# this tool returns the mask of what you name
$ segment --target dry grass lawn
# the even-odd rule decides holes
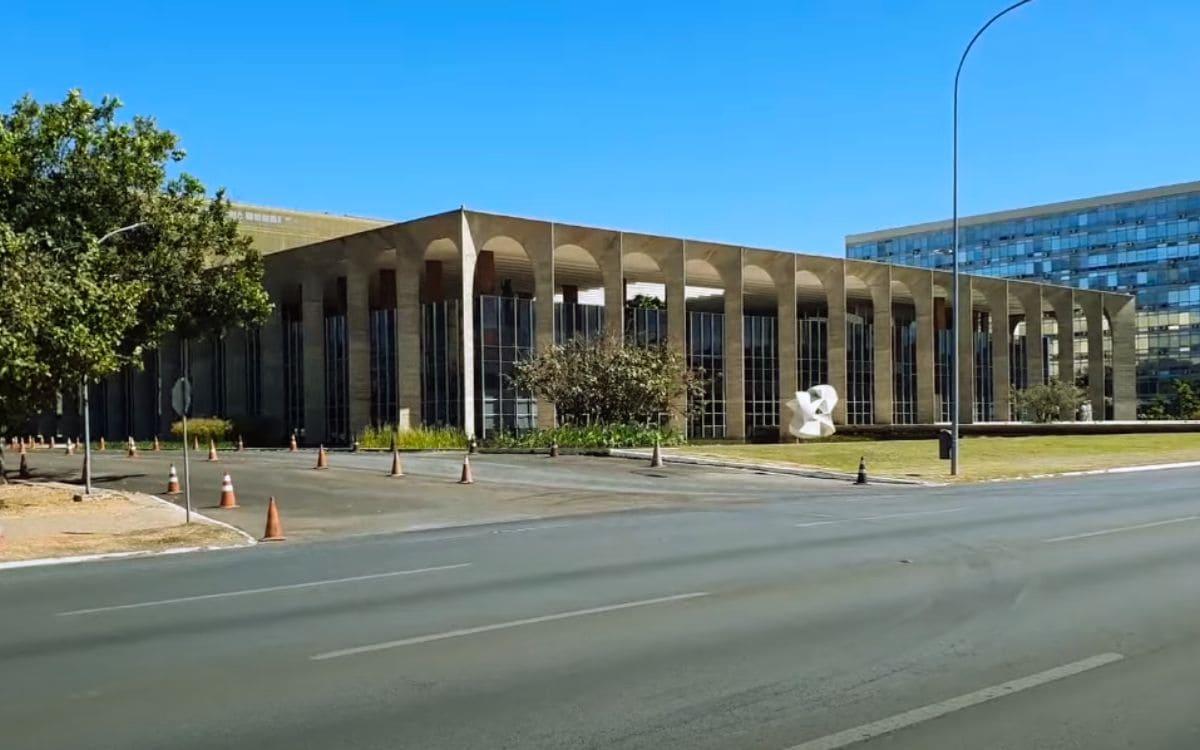
[[[678,449],[671,451],[727,459],[801,466],[849,472],[855,472],[860,456],[864,457],[870,474],[935,481],[980,480],[1150,464],[1200,461],[1200,433],[1114,435],[963,438],[961,445],[962,472],[957,479],[949,475],[949,462],[938,460],[938,446],[936,440],[905,440],[883,441],[833,440],[786,445],[712,445]]]
[[[140,551],[159,551],[173,548],[226,546],[244,544],[245,537],[231,529],[194,519],[191,525],[182,524],[182,510],[144,496],[113,492],[100,492],[81,502],[72,499],[80,490],[68,485],[18,483],[0,487],[0,561],[6,561],[100,553]]]

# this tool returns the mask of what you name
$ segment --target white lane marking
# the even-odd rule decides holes
[[[875,738],[913,725],[934,719],[1024,690],[1060,680],[1122,660],[1124,656],[1118,653],[1104,653],[1038,673],[901,713],[887,718],[796,745],[786,750],[834,750]]]
[[[859,517],[855,519],[864,521],[879,520],[915,516],[933,515],[957,512],[967,509],[964,507],[957,507],[953,508],[925,511],[919,511],[895,513],[869,516]]]
[[[1041,540],[1045,543],[1054,543],[1094,537],[1173,524],[1200,520],[1200,515],[1189,516],[1134,525],[1052,538]]]
[[[918,516],[933,515],[957,512],[967,509],[963,507],[954,507],[956,508],[925,511],[916,511],[857,517],[835,520],[828,520],[797,523],[793,527],[804,528],[857,521],[869,521]]]
[[[467,567],[472,563],[457,564],[379,573],[335,579],[330,579],[258,588],[135,603],[83,609],[56,613],[60,616],[71,616],[150,607],[206,600],[312,587],[326,585],[355,582],[449,570]]]
[[[570,611],[424,635],[326,652],[312,656],[311,660],[324,660],[455,638],[511,628],[647,606],[669,603],[708,596],[710,592],[691,592],[680,594]]]

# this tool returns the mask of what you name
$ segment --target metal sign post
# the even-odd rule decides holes
[[[191,388],[190,383],[186,378],[182,377],[177,380],[172,389],[172,407],[182,418],[183,455],[184,469],[185,519],[185,523],[190,523],[191,509],[190,484],[190,464],[188,446],[187,419],[187,413],[190,407],[191,397]]]

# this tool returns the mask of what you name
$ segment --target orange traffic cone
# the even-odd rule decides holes
[[[200,447],[198,436],[196,436],[195,438],[194,436],[193,446],[193,450],[197,452],[199,451]]]
[[[159,438],[156,434],[153,440],[153,446],[152,450],[155,452],[161,452],[161,446]]]
[[[267,517],[264,535],[260,541],[284,541],[286,538],[283,533],[279,517],[276,501],[274,497],[270,497],[267,512]]]
[[[223,477],[219,505],[219,509],[230,509],[238,507],[235,494],[230,475],[227,472]]]
[[[290,436],[289,447],[289,452],[296,452],[298,449],[297,441],[295,433]]]
[[[102,451],[106,450],[106,445],[105,440],[102,435],[99,439],[99,450]]]
[[[391,469],[389,476],[396,477],[403,476],[403,473],[399,454],[398,450],[393,449],[393,453]]]
[[[210,438],[210,443],[208,455],[207,460],[209,462],[217,462],[218,458],[214,440]]]
[[[236,451],[240,452],[244,450],[244,444],[242,436],[239,434],[237,441],[236,447]]]
[[[167,488],[166,493],[173,495],[181,493],[181,487],[175,465],[173,463],[170,467],[169,472]]]
[[[31,476],[28,464],[28,458],[26,453],[23,450],[20,455],[19,473],[18,474],[19,478],[26,479]]]
[[[71,439],[68,438],[65,444],[65,448],[64,455],[74,455],[74,444]]]
[[[127,458],[137,458],[137,448],[135,443],[132,437],[128,438],[127,454]]]
[[[650,466],[652,468],[663,468],[663,462],[659,440],[656,438],[652,454]]]
[[[469,456],[464,455],[464,458],[461,475],[459,482],[461,484],[473,484],[474,482],[473,476],[469,460]]]
[[[47,446],[51,449],[57,448],[56,440],[55,436],[52,435],[49,440],[49,445]]]
[[[317,457],[317,462],[314,468],[317,469],[328,469],[328,463],[327,454],[323,445],[320,445]]]

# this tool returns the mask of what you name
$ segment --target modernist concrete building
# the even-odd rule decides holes
[[[276,305],[271,319],[254,331],[231,331],[216,342],[165,341],[143,370],[112,378],[93,393],[93,423],[110,438],[166,432],[170,421],[169,386],[187,367],[194,385],[196,414],[249,415],[269,425],[275,441],[294,431],[307,443],[347,443],[364,425],[401,422],[454,425],[476,435],[554,425],[559,414],[514,388],[505,376],[516,360],[572,337],[624,331],[631,346],[659,342],[678,348],[709,377],[704,409],[681,426],[693,437],[742,439],[760,433],[773,437],[790,418],[782,404],[796,389],[829,382],[842,397],[834,421],[853,424],[934,423],[949,420],[951,322],[970,333],[959,340],[963,421],[1009,420],[1012,390],[1054,376],[1073,376],[1076,312],[1088,321],[1089,369],[1109,375],[1090,381],[1095,413],[1134,418],[1134,299],[1128,295],[982,277],[961,277],[962,310],[950,308],[951,276],[946,272],[689,240],[459,210],[399,223],[325,217],[241,206],[243,224],[266,254],[266,286]],[[1052,348],[1025,345],[1025,339],[1042,340],[1055,321],[1057,341]],[[638,295],[660,299],[661,305],[630,305]],[[289,234],[289,221],[310,232]]]

